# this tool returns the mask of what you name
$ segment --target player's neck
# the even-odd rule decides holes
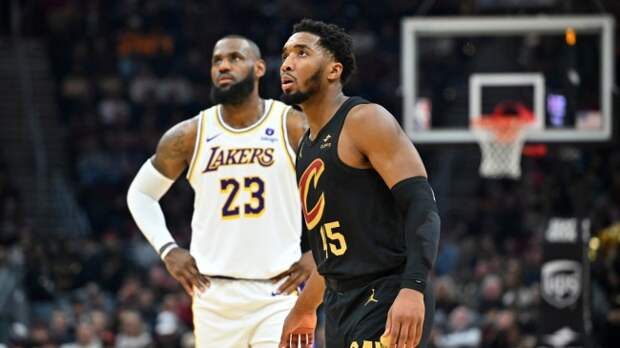
[[[307,115],[310,132],[310,136],[313,140],[318,133],[331,119],[342,104],[347,98],[343,93],[341,89],[336,93],[333,91],[328,91],[323,94],[318,94],[302,104],[303,112]]]
[[[265,102],[258,96],[258,91],[254,91],[246,100],[239,104],[222,104],[221,113],[223,120],[227,125],[233,128],[245,128],[250,126],[257,122],[264,114]]]

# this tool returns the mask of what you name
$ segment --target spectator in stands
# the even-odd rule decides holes
[[[120,319],[120,332],[116,340],[116,348],[148,348],[152,342],[152,339],[149,333],[147,332],[141,316],[139,312],[131,310],[127,311],[124,311],[119,315]]]
[[[481,341],[481,331],[477,324],[478,319],[474,311],[464,306],[457,306],[450,314],[447,324],[444,328],[437,328],[436,330],[441,333],[436,334],[435,345],[439,348],[471,348],[478,347]]]
[[[62,310],[56,309],[52,313],[49,323],[50,335],[53,341],[59,343],[65,343],[73,341],[74,339],[73,335],[70,329],[66,314]]]
[[[94,310],[90,312],[90,317],[92,321],[96,335],[100,338],[104,346],[108,347],[113,345],[115,339],[115,335],[112,330],[110,326],[110,318],[108,314],[104,311],[100,310]]]
[[[32,325],[29,336],[30,336],[29,340],[31,345],[37,347],[47,345],[52,343],[51,337],[47,325],[44,323],[37,323]]]
[[[181,330],[177,316],[173,312],[167,311],[162,311],[157,316],[156,324],[154,329],[156,346],[164,348],[180,348],[181,342]]]
[[[92,322],[88,319],[82,319],[78,324],[76,330],[76,340],[70,343],[62,344],[59,348],[104,348],[97,334],[94,326]]]

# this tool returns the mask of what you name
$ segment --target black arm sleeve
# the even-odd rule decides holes
[[[437,254],[440,232],[440,221],[433,191],[425,177],[418,176],[405,179],[396,184],[391,190],[397,204],[403,216],[406,243],[407,247],[407,260],[401,286],[405,288],[410,288],[423,292],[425,287],[428,275],[434,264]]]

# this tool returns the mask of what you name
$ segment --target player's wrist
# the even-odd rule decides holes
[[[296,312],[294,313],[302,315],[311,314],[315,314],[321,302],[317,303],[313,303],[316,301],[311,301],[307,299],[304,299],[303,296],[300,296],[291,310],[291,312]]]
[[[174,242],[169,242],[160,247],[159,251],[160,257],[162,261],[165,261],[166,256],[173,250],[176,248],[178,248],[178,245]]]
[[[417,292],[424,293],[426,287],[426,283],[424,280],[418,279],[403,279],[401,282],[401,289],[409,289],[417,291]]]
[[[418,290],[409,288],[401,288],[399,294],[404,294],[407,296],[409,296],[422,299],[423,301],[424,295],[423,291]]]
[[[314,308],[311,306],[301,305],[303,306],[295,305],[291,310],[291,311],[294,315],[303,316],[312,315],[316,314],[316,309],[319,307]]]

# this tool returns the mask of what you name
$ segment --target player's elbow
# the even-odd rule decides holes
[[[127,195],[127,203],[130,208],[143,197],[147,197],[157,202],[168,190],[175,181],[166,177],[154,168],[150,160],[147,160],[138,172],[129,187]]]

